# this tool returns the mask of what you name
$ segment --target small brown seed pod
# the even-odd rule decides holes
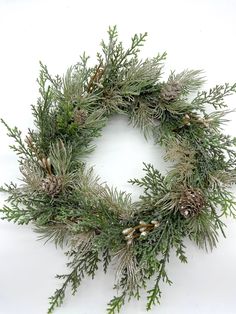
[[[188,188],[183,191],[179,201],[178,206],[179,211],[185,218],[189,218],[194,216],[198,214],[201,211],[205,204],[204,198],[200,190],[196,189]]]
[[[41,183],[41,187],[44,192],[50,196],[54,197],[60,193],[62,189],[62,181],[60,177],[54,175],[50,175],[43,179],[42,179]]]

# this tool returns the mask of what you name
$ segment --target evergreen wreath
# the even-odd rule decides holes
[[[119,312],[124,302],[132,297],[139,299],[141,287],[145,289],[149,278],[155,277],[154,287],[147,292],[147,310],[160,301],[161,294],[160,281],[172,284],[166,272],[170,251],[174,249],[181,262],[188,262],[185,253],[184,238],[189,238],[202,248],[211,249],[216,246],[220,232],[224,235],[223,215],[236,217],[235,204],[229,186],[236,182],[236,139],[222,133],[221,127],[227,113],[224,97],[236,92],[236,84],[218,85],[208,91],[197,92],[204,82],[201,71],[185,70],[178,74],[171,72],[166,82],[161,80],[163,64],[167,53],[159,54],[152,59],[138,60],[138,53],[146,38],[146,34],[135,35],[132,39],[130,47],[126,50],[119,41],[116,26],[108,29],[109,38],[108,43],[101,41],[102,52],[97,54],[97,64],[91,68],[88,64],[88,58],[84,53],[77,64],[69,68],[63,77],[50,75],[46,66],[40,63],[41,68],[38,81],[40,97],[32,109],[36,130],[29,130],[24,141],[20,129],[10,127],[2,120],[8,130],[8,135],[16,141],[11,147],[18,155],[23,184],[18,186],[12,182],[1,189],[9,194],[6,205],[1,209],[2,218],[18,224],[34,223],[34,230],[40,233],[40,238],[49,241],[54,241],[56,246],[67,247],[68,265],[68,274],[56,276],[64,282],[50,299],[48,314],[62,304],[68,284],[75,294],[84,276],[94,277],[99,263],[103,264],[104,273],[113,259],[117,262],[117,278],[114,287],[119,292],[108,304],[107,313],[111,314]],[[128,115],[132,126],[141,128],[146,138],[153,137],[166,151],[165,159],[174,162],[171,170],[164,176],[150,164],[144,164],[144,178],[129,180],[132,184],[143,188],[143,193],[138,202],[133,202],[130,195],[112,188],[101,182],[92,169],[86,166],[85,157],[94,149],[93,140],[100,135],[109,117],[115,113]],[[209,113],[207,109],[210,104],[215,110]]]

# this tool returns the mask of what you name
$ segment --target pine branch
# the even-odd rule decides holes
[[[166,53],[162,54],[158,54],[155,58],[151,59],[147,59],[144,61],[139,61],[135,58],[129,66],[129,67],[123,69],[120,73],[120,78],[118,81],[118,86],[122,95],[125,96],[137,96],[141,94],[149,93],[154,92],[160,87],[156,85],[160,79],[162,72],[163,62],[166,57]]]
[[[202,211],[201,214],[185,223],[188,230],[188,235],[191,240],[195,241],[197,245],[201,248],[204,248],[207,252],[210,248],[211,251],[217,245],[219,233],[218,235],[218,229],[222,230],[223,224],[222,225],[218,217],[216,221],[215,213],[213,212]]]
[[[66,245],[68,244],[69,236],[73,235],[72,234],[72,231],[69,224],[68,225],[64,224],[55,223],[50,225],[44,226],[36,226],[34,229],[35,232],[39,234],[38,240],[44,240],[44,243],[50,242],[54,242],[54,243],[57,249],[58,246],[62,248]]]
[[[147,139],[153,135],[153,132],[156,125],[154,121],[153,120],[153,112],[149,107],[147,104],[143,103],[140,101],[136,107],[132,110],[131,115],[131,119],[130,117],[131,123],[134,127],[138,127],[143,133],[145,138]]]
[[[181,93],[184,95],[188,95],[188,94],[197,90],[202,86],[205,81],[204,80],[202,76],[202,71],[200,70],[189,70],[187,69],[177,74],[176,75],[174,71],[171,72],[171,74],[168,79],[168,82],[174,82],[179,84],[181,89]]]
[[[64,144],[62,140],[58,140],[58,141],[52,144],[50,148],[50,150],[49,157],[56,175],[64,176],[72,171],[75,167],[79,165],[78,161],[76,162],[77,157],[73,151],[73,147],[69,144]]]
[[[101,189],[99,194],[102,198],[104,203],[107,207],[121,218],[124,219],[128,217],[131,217],[135,210],[134,204],[132,202],[131,195],[127,193],[119,191],[115,188],[110,188],[106,185],[104,186],[106,187]]]

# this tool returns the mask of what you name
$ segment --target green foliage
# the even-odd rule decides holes
[[[63,248],[68,242],[69,237],[73,234],[72,229],[73,231],[73,228],[70,223],[66,224],[59,223],[55,224],[56,223],[46,226],[38,226],[34,228],[34,231],[38,233],[39,235],[39,240],[45,240],[45,244],[48,242],[52,242],[54,243],[56,247],[60,247]]]
[[[108,314],[112,314],[119,313],[121,308],[124,304],[125,301],[124,294],[118,297],[114,297],[108,304],[107,312]]]
[[[22,139],[21,132],[17,127],[12,128],[8,126],[6,122],[2,119],[0,121],[4,124],[7,129],[8,132],[7,135],[14,140],[16,144],[14,145],[10,145],[10,148],[18,155],[20,159],[20,163],[25,159],[31,159],[32,157],[32,152],[29,151],[26,146]]]
[[[158,54],[155,58],[151,59],[147,59],[144,61],[139,61],[138,59],[134,59],[132,63],[129,67],[124,69],[121,73],[121,81],[118,86],[120,90],[122,95],[129,97],[130,96],[138,96],[144,93],[150,93],[156,91],[158,85],[156,86],[161,76],[162,65],[162,61],[164,61],[166,57],[166,53],[161,54],[163,55]]]
[[[36,127],[38,131],[35,135],[36,140],[36,144],[38,148],[43,154],[47,154],[49,147],[50,143],[55,139],[56,126],[54,106],[54,98],[53,91],[47,81],[47,77],[45,75],[45,68],[41,65],[40,75],[38,80],[40,97],[38,98],[37,105],[32,105],[32,113],[34,117],[34,122]]]
[[[169,284],[171,284],[172,283],[168,277],[165,270],[165,266],[169,256],[169,248],[167,247],[163,257],[164,258],[160,260],[159,267],[157,270],[158,274],[154,287],[151,290],[147,291],[148,295],[147,300],[148,300],[147,304],[146,309],[149,310],[151,309],[153,305],[158,304],[160,303],[161,293],[160,285],[159,284],[161,279],[165,282]]]
[[[19,224],[34,223],[34,229],[45,242],[53,241],[56,246],[68,247],[68,274],[56,276],[63,282],[50,299],[48,314],[53,313],[54,309],[62,304],[66,290],[70,286],[74,295],[85,275],[93,278],[101,262],[105,273],[111,262],[115,260],[117,267],[115,289],[118,294],[108,303],[107,314],[114,314],[120,311],[126,300],[133,298],[139,299],[141,289],[146,289],[148,279],[155,279],[154,287],[147,291],[147,310],[160,303],[162,282],[171,284],[166,268],[172,249],[183,264],[187,262],[184,241],[186,237],[195,242],[200,248],[211,249],[217,245],[221,233],[225,237],[222,215],[236,217],[234,196],[228,189],[236,180],[236,162],[235,139],[222,133],[222,125],[226,122],[225,115],[231,112],[226,109],[225,97],[236,92],[236,84],[218,85],[208,91],[198,91],[204,83],[201,70],[185,70],[179,73],[172,71],[166,81],[162,80],[163,63],[167,53],[158,54],[155,58],[139,60],[139,51],[146,38],[146,33],[133,36],[129,47],[125,48],[119,40],[116,27],[110,27],[108,31],[108,41],[101,42],[101,52],[97,54],[97,64],[91,67],[88,64],[88,57],[84,53],[77,64],[70,67],[63,76],[49,74],[48,67],[41,63],[38,81],[40,95],[36,104],[31,107],[36,129],[30,130],[24,141],[20,129],[10,127],[2,120],[7,129],[8,135],[15,143],[10,146],[19,157],[20,171],[22,176],[20,186],[12,183],[1,188],[8,196],[6,203],[0,211],[3,219]],[[133,202],[130,195],[103,184],[92,168],[87,168],[83,157],[94,149],[93,140],[100,135],[107,120],[114,112],[128,116],[132,125],[141,129],[146,138],[153,137],[156,143],[161,144],[166,152],[165,159],[172,162],[173,166],[165,176],[151,164],[144,164],[144,173],[142,178],[129,180],[132,184],[140,187],[143,191],[138,202]],[[213,106],[213,113],[205,109],[208,104]]]
[[[208,104],[212,105],[215,109],[227,107],[227,106],[224,101],[224,97],[231,95],[236,92],[236,83],[232,85],[231,85],[227,83],[224,85],[217,85],[213,88],[210,89],[208,93],[207,91],[199,92],[195,99],[193,99],[192,103],[196,108],[200,108],[204,105]]]
[[[104,82],[103,80],[104,87],[108,86],[110,87],[114,86],[117,81],[119,72],[121,68],[128,68],[133,63],[133,59],[136,59],[141,46],[143,46],[147,33],[137,35],[136,33],[131,41],[131,46],[127,49],[124,48],[121,42],[118,42],[118,34],[117,30],[115,25],[115,27],[110,27],[108,31],[109,39],[107,45],[103,40],[101,44],[103,54],[98,53],[98,59],[100,63],[105,65],[104,78]]]
[[[150,197],[150,193],[152,193],[152,196],[159,194],[160,192],[164,192],[164,193],[168,191],[167,185],[165,181],[165,177],[156,169],[155,169],[153,165],[144,163],[144,167],[143,169],[145,172],[145,176],[141,179],[134,179],[129,181],[133,184],[136,184],[141,187],[144,187],[144,194],[148,197]]]
[[[204,81],[201,75],[202,73],[202,71],[198,70],[185,70],[180,73],[176,74],[175,75],[175,71],[171,72],[171,74],[168,79],[169,82],[173,82],[181,84],[180,85],[182,95],[187,95],[199,89],[203,85]]]
[[[72,293],[74,295],[80,285],[82,279],[84,278],[85,274],[94,278],[96,270],[99,269],[97,265],[99,261],[98,253],[96,250],[92,250],[88,251],[87,248],[88,244],[85,249],[83,246],[81,252],[75,251],[67,252],[67,255],[73,260],[66,265],[73,270],[70,273],[65,275],[57,275],[56,278],[64,280],[64,281],[60,289],[57,289],[52,297],[50,297],[49,308],[47,314],[52,314],[56,307],[60,306],[63,302],[65,296],[65,292],[69,284],[71,285]]]
[[[15,204],[11,203],[11,207],[4,205],[2,209],[0,209],[0,212],[4,214],[4,216],[2,219],[8,220],[10,222],[16,223],[20,225],[24,224],[28,224],[32,219],[29,209],[28,211],[22,209]]]

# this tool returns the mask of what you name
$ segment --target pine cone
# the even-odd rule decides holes
[[[88,112],[86,110],[82,109],[75,109],[74,114],[74,120],[77,124],[82,125],[84,124],[88,115]]]
[[[177,82],[168,82],[164,84],[160,92],[161,99],[166,102],[171,102],[177,100],[177,99],[181,92],[181,85]]]
[[[50,175],[43,179],[42,179],[41,183],[41,187],[44,192],[50,196],[54,197],[60,193],[62,189],[62,181],[60,177],[54,175]]]
[[[182,215],[186,218],[188,218],[192,217],[196,215],[201,211],[205,204],[203,196],[199,190],[190,188],[185,190],[184,190],[179,201],[178,207],[181,214]]]

